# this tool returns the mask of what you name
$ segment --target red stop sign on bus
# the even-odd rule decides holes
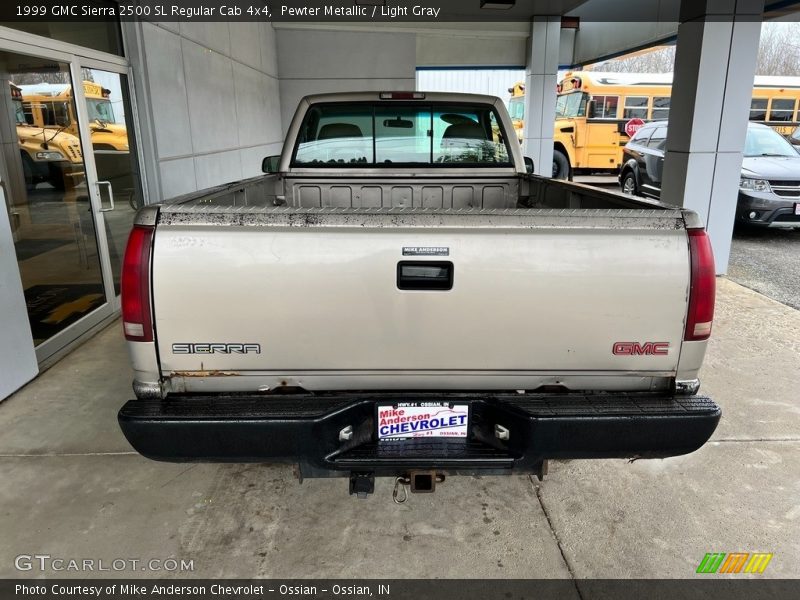
[[[645,125],[645,121],[639,118],[631,118],[625,125],[625,132],[629,138],[634,136],[635,133],[644,125]]]

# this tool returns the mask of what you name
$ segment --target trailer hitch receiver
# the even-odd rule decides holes
[[[435,492],[436,483],[440,483],[444,482],[445,478],[444,474],[437,474],[436,471],[411,471],[409,474],[411,493],[431,493]]]

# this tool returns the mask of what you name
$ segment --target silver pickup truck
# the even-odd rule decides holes
[[[140,210],[126,249],[122,279],[122,317],[135,375],[133,398],[118,413],[122,430],[135,449],[149,458],[171,461],[286,462],[298,465],[301,477],[350,476],[350,493],[369,494],[376,476],[397,476],[417,491],[429,491],[448,473],[544,473],[549,458],[667,457],[692,452],[708,441],[720,418],[719,406],[698,392],[698,376],[714,317],[715,270],[709,241],[697,214],[656,202],[532,175],[502,101],[493,97],[459,94],[377,92],[311,96],[300,101],[281,155],[264,159],[264,175]]]

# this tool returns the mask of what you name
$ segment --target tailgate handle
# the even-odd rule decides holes
[[[435,290],[440,291],[452,289],[453,283],[454,267],[452,262],[448,261],[400,261],[397,265],[397,288],[403,290]]]

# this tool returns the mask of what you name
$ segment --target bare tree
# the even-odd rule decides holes
[[[792,22],[790,23],[767,23],[762,25],[761,38],[755,75],[800,76],[800,23]],[[675,46],[659,46],[654,49],[642,51],[593,65],[593,69],[599,71],[634,73],[665,73],[673,71],[675,56]]]
[[[653,49],[638,52],[593,65],[593,70],[608,72],[635,73],[667,73],[673,71],[675,56],[675,46],[660,46]]]
[[[756,71],[756,75],[795,76],[800,75],[800,28],[800,23],[782,23],[778,24],[766,24],[762,26],[761,40]]]
[[[43,70],[37,70],[18,72],[12,75],[13,82],[18,85],[37,84],[41,83],[60,84],[70,84],[70,74],[68,70],[53,69]],[[82,69],[83,79],[87,81],[93,81],[92,69]]]

